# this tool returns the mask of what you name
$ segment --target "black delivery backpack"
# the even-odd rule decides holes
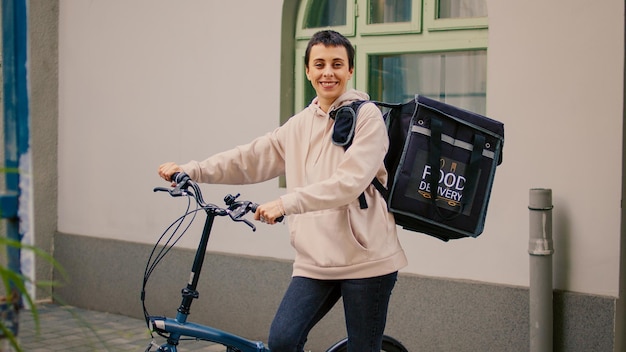
[[[396,224],[408,230],[423,233],[445,241],[468,237],[477,237],[482,233],[496,168],[502,161],[502,151],[504,140],[504,125],[500,122],[417,94],[413,100],[402,104],[393,104],[371,101],[376,105],[389,108],[384,117],[386,122],[390,144],[385,160],[385,165],[389,174],[388,187],[383,186],[376,178],[372,182],[387,201],[388,209],[394,215]],[[333,142],[347,149],[351,144],[359,108],[365,101],[358,101],[331,112],[331,117],[335,119]],[[361,207],[366,209],[365,197],[360,195]]]

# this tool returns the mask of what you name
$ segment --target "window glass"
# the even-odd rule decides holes
[[[304,28],[317,28],[339,26],[346,26],[346,0],[313,0],[308,3],[304,21]]]
[[[405,102],[413,98],[415,94],[423,95],[476,113],[485,114],[486,108],[486,82],[487,56],[485,50],[433,53],[412,53],[392,55],[369,55],[369,66],[368,91],[372,99],[381,101],[398,103]]]
[[[486,0],[438,0],[438,11],[437,18],[466,18],[487,17],[487,7]]]
[[[411,22],[411,8],[412,0],[369,0],[369,23],[372,24],[388,23]]]

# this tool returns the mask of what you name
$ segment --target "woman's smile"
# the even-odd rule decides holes
[[[337,85],[337,81],[321,81],[320,83],[323,88],[333,88]]]

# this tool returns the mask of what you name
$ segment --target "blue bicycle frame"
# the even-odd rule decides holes
[[[241,352],[269,352],[262,342],[249,340],[211,327],[187,322],[188,317],[193,300],[199,297],[197,288],[213,223],[217,213],[214,207],[204,207],[207,216],[205,222],[199,246],[196,252],[191,272],[191,280],[182,291],[182,300],[175,319],[159,316],[150,316],[150,322],[154,331],[169,334],[166,343],[159,347],[158,352],[177,352],[177,345],[182,337],[190,337],[222,344],[230,351],[232,347]],[[251,206],[251,202],[242,202],[231,205],[232,211],[244,206],[243,216],[249,210],[245,208]],[[199,189],[196,188],[196,195],[199,195]],[[200,204],[202,199],[196,199]],[[254,226],[248,223],[254,230]]]
[[[167,343],[160,346],[157,351],[168,352],[177,352],[177,346],[178,342],[181,337],[193,337],[199,339],[218,343],[226,346],[230,350],[234,347],[237,351],[246,352],[270,352],[261,341],[253,341],[213,328],[193,323],[181,322],[184,317],[178,316],[175,320],[170,318],[160,317],[151,317],[151,323],[155,329],[171,333]]]

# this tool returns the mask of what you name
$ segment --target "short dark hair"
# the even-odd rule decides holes
[[[348,39],[339,33],[335,31],[331,30],[323,30],[314,34],[309,41],[305,53],[305,67],[308,67],[310,57],[310,53],[311,49],[314,45],[321,44],[327,47],[340,46],[345,47],[347,52],[348,58],[349,67],[351,70],[354,66],[354,60],[355,52],[354,48]]]

